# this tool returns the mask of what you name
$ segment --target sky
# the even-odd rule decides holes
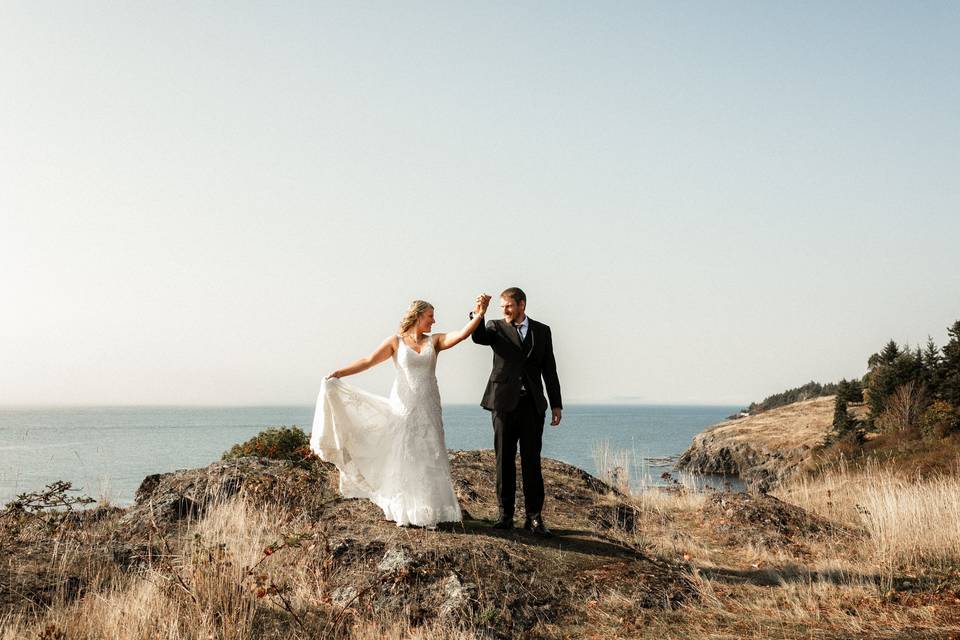
[[[861,376],[868,357],[887,341],[945,343],[947,327],[960,318],[960,4],[953,2],[670,2],[653,3],[353,2],[3,2],[0,16],[0,405],[207,404],[216,405],[313,404],[324,375],[368,353],[396,327],[410,299],[434,303],[440,332],[462,327],[476,295],[520,285],[527,293],[529,316],[551,325],[565,403],[743,404],[803,383]],[[490,368],[490,351],[468,341],[440,355],[438,378],[445,403],[478,403]],[[389,361],[351,381],[386,396],[394,373]]]

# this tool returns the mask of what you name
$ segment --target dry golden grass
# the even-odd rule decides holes
[[[797,479],[777,491],[783,498],[828,518],[863,527],[869,534],[870,548],[864,552],[870,560],[885,570],[931,567],[938,569],[960,565],[960,477],[942,475],[925,478],[905,478],[890,470],[874,464],[867,464],[853,470],[842,464],[814,476]]]
[[[282,509],[257,506],[235,497],[222,502],[205,513],[203,518],[186,526],[181,536],[163,550],[161,557],[126,579],[117,579],[116,570],[85,598],[56,602],[37,619],[22,614],[0,618],[0,640],[65,640],[69,639],[150,640],[245,640],[251,638],[321,638],[346,637],[364,639],[397,638],[460,640],[467,637],[452,625],[424,625],[414,628],[405,621],[389,618],[358,620],[344,607],[331,604],[328,581],[312,550],[322,542],[308,539],[302,548],[283,550],[284,541],[291,533],[285,525],[290,515]],[[51,551],[65,562],[63,547]]]
[[[138,640],[144,638],[214,638],[229,640],[249,638],[257,599],[252,590],[243,588],[247,583],[246,569],[262,557],[262,550],[275,539],[278,514],[267,510],[255,510],[243,501],[231,500],[216,506],[190,530],[190,537],[178,540],[166,550],[160,562],[126,579],[114,580],[114,584],[95,590],[95,597],[86,597],[67,604],[54,604],[41,620],[10,619],[3,621],[3,640],[18,638],[60,638],[109,638],[119,640]],[[61,555],[62,564],[66,564],[66,554],[77,551],[53,548],[52,553]]]
[[[121,544],[155,545],[156,550],[136,562],[116,561],[112,545],[103,554],[93,551],[87,527],[78,530],[89,542],[48,547],[46,534],[29,541],[32,567],[15,558],[0,576],[0,596],[5,597],[6,617],[0,614],[0,639],[254,638],[261,640],[321,638],[465,638],[464,628],[539,630],[538,634],[579,625],[577,615],[594,581],[603,585],[608,575],[621,582],[634,608],[650,606],[631,596],[639,588],[651,588],[640,597],[674,597],[669,581],[677,578],[678,589],[686,586],[678,569],[655,564],[602,533],[590,531],[598,482],[566,466],[548,460],[549,484],[566,488],[558,495],[550,524],[564,533],[561,540],[546,543],[524,533],[499,534],[479,520],[434,531],[400,528],[382,521],[376,508],[364,501],[333,500],[316,513],[261,495],[259,476],[249,476],[243,492],[227,499],[216,497],[197,520],[142,522],[134,537],[122,537]],[[478,453],[459,466],[460,485],[474,514],[481,491],[493,490],[492,452]],[[37,577],[29,584],[43,590],[34,596],[12,594],[6,587],[11,572],[29,572]],[[467,600],[462,611],[442,612],[451,600],[444,585],[447,577],[453,577]],[[386,550],[408,552],[411,563],[392,571],[378,568]],[[115,512],[98,533],[100,541],[109,542],[128,514]],[[597,513],[598,518],[623,506],[623,498]],[[83,587],[81,592],[59,587],[68,578]],[[52,566],[62,567],[54,577],[46,570]],[[412,607],[431,606],[427,613]],[[483,505],[495,504],[485,495]]]
[[[834,396],[824,396],[783,406],[761,413],[740,419],[721,422],[704,432],[731,441],[743,441],[769,449],[783,449],[806,448],[822,442],[826,438],[832,427]]]
[[[684,488],[654,489],[598,497],[599,504],[632,506],[632,525],[615,527],[603,535],[661,558],[685,563],[698,598],[673,609],[638,609],[619,584],[605,583],[576,615],[583,619],[574,626],[551,623],[537,627],[537,638],[758,638],[949,637],[960,632],[960,578],[949,581],[960,560],[960,479],[949,477],[924,480],[905,479],[876,468],[854,471],[840,467],[817,477],[793,481],[780,490],[779,497],[827,518],[864,529],[865,537],[802,536],[798,546],[778,546],[751,541],[733,544],[728,531],[705,508],[712,496]],[[337,584],[324,570],[321,536],[315,531],[302,548],[283,548],[283,540],[298,533],[299,525],[288,511],[235,498],[219,503],[170,542],[155,561],[127,574],[93,561],[87,568],[88,587],[85,597],[57,599],[35,619],[20,615],[0,619],[0,640],[133,639],[360,638],[460,640],[475,637],[449,623],[412,625],[408,620],[384,615],[363,619],[331,601],[331,591]],[[83,549],[66,542],[49,550],[63,568]],[[621,470],[622,487],[629,490],[630,456],[607,455]],[[449,533],[435,532],[419,543],[440,548]],[[396,529],[398,539],[422,538],[421,533]],[[279,594],[269,592],[270,585],[280,585]],[[302,620],[292,624],[291,610]]]
[[[811,536],[803,538],[804,554],[791,547],[773,547],[749,543],[733,546],[715,523],[704,517],[702,508],[709,495],[684,489],[669,491],[648,489],[631,493],[631,498],[642,516],[636,536],[650,552],[690,562],[690,578],[700,597],[677,611],[660,613],[609,637],[692,638],[747,638],[956,637],[960,630],[960,507],[960,477],[906,480],[876,468],[861,472],[842,467],[818,477],[796,479],[778,492],[780,497],[821,516],[865,530],[865,538]]]

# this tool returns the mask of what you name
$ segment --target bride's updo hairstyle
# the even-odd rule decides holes
[[[401,320],[400,325],[400,333],[403,334],[415,326],[420,316],[429,309],[433,309],[433,305],[423,300],[413,300]]]

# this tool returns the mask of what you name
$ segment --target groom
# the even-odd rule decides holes
[[[479,324],[472,334],[472,340],[477,344],[490,346],[493,351],[493,366],[481,405],[492,413],[497,467],[496,484],[499,512],[494,528],[507,530],[513,528],[516,482],[515,459],[519,443],[526,520],[523,528],[544,537],[552,537],[551,533],[544,523],[541,512],[544,500],[544,491],[540,455],[545,414],[548,404],[544,396],[541,378],[545,384],[552,415],[551,426],[558,426],[561,419],[562,402],[550,327],[526,316],[526,294],[516,286],[501,292],[500,301],[504,319]],[[491,297],[482,295],[478,300],[484,312]]]

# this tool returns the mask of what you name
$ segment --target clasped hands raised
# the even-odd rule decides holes
[[[485,314],[491,300],[491,295],[485,294],[479,294],[476,298],[476,302],[474,310],[474,314],[479,315]]]

